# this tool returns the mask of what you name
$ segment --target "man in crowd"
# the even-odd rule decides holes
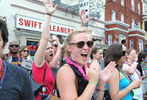
[[[18,50],[19,52],[19,43],[17,41],[13,41],[9,43],[9,51],[11,51],[7,54],[6,55],[6,61],[13,64],[17,66],[21,66],[22,61],[22,57],[20,56]]]
[[[6,23],[4,21],[0,20],[0,100],[34,100],[34,97],[32,88],[31,79],[28,73],[25,71],[20,67],[15,67],[15,65],[9,63],[4,61],[1,57],[2,55],[3,49],[5,48],[8,41],[8,32]],[[12,44],[10,42],[9,46],[9,48],[11,44],[12,48],[11,49],[13,48],[14,49],[11,52],[11,54],[13,57],[14,52],[12,52],[13,51],[15,51],[14,48],[16,48],[17,47],[16,44],[12,46]]]

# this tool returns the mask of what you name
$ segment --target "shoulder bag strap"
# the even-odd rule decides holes
[[[45,66],[43,78],[42,84],[44,87],[44,82],[46,71],[46,66]]]

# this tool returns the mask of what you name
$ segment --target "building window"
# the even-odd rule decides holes
[[[124,22],[124,16],[125,15],[121,14],[121,22]]]
[[[120,34],[119,34],[119,42],[120,44],[122,40],[127,38],[125,37],[127,36]]]
[[[134,11],[134,0],[131,0],[131,10]]]
[[[133,40],[128,41],[131,42],[129,44],[129,48],[132,49],[133,49]]]
[[[140,4],[138,4],[138,13],[140,16]]]
[[[132,29],[136,28],[135,27],[135,21],[136,20],[132,19]]]
[[[124,6],[124,0],[121,0],[121,5]]]
[[[112,21],[116,20],[116,14],[115,10],[112,10]]]
[[[147,33],[147,21],[144,21],[144,29]]]
[[[109,34],[108,37],[108,45],[111,45],[112,43],[112,34]]]
[[[139,52],[143,51],[143,40],[139,39]]]

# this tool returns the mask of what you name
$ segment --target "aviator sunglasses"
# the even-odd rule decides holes
[[[15,46],[16,48],[20,46],[19,45],[9,45],[9,47],[14,47]]]
[[[23,52],[29,52],[29,50],[23,50]]]
[[[94,43],[92,42],[94,41],[86,41],[88,42],[82,41],[80,41],[76,43],[69,43],[69,45],[75,45],[79,48],[83,48],[85,44],[90,48],[92,48]]]

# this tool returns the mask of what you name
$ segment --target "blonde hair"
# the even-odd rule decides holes
[[[92,37],[91,30],[89,28],[83,27],[84,28],[80,28],[73,31],[68,35],[64,43],[64,46],[62,48],[61,58],[62,60],[65,55],[68,56],[70,56],[70,51],[69,53],[66,49],[66,46],[70,43],[74,36],[81,33],[85,33],[88,34],[92,41]]]

